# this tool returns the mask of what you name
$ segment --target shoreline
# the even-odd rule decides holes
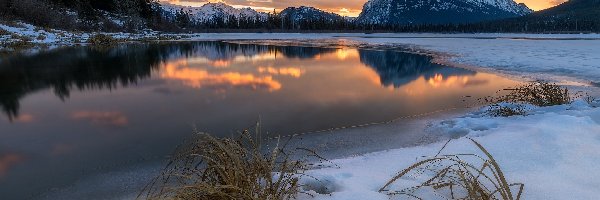
[[[342,136],[345,137],[349,135],[361,135],[367,138],[375,136],[368,134],[364,134],[370,130],[377,130],[380,136],[385,135],[388,137],[374,137],[382,141],[388,141],[390,144],[375,146],[370,146],[376,148],[355,148],[362,144],[353,143],[349,145],[355,145],[353,149],[338,145],[337,149],[329,149],[329,153],[334,156],[326,157],[333,159],[341,159],[354,157],[361,155],[393,150],[403,148],[418,147],[430,145],[440,141],[440,140],[431,139],[423,141],[417,141],[415,133],[424,134],[425,130],[416,131],[412,130],[410,137],[414,143],[406,143],[398,144],[399,137],[394,140],[390,139],[394,136],[393,131],[397,132],[400,123],[405,121],[400,120],[392,123],[387,124],[337,130],[330,132],[326,131],[315,134],[308,134],[307,137],[318,138],[330,138],[329,141],[337,141],[331,138]],[[457,111],[443,112],[431,115],[427,115],[420,119],[419,125],[427,125],[428,122],[452,119],[467,114],[477,108],[471,108],[461,111]],[[131,177],[140,177],[135,172],[139,171],[148,172],[153,170],[143,167],[139,168],[135,167],[131,170],[119,171],[111,171],[106,174],[117,174],[124,173]],[[507,77],[506,73],[500,73],[489,68],[472,66],[458,66],[458,67],[470,69],[480,72],[486,72],[496,74],[500,76]],[[81,179],[82,184],[90,180],[98,179],[99,177],[107,179],[109,184],[112,177],[101,174]],[[69,189],[75,188],[74,192],[79,190],[75,189],[79,187],[87,188],[94,188],[82,186],[77,183],[66,188],[61,188],[56,190],[69,194]],[[459,64],[451,60],[451,57],[444,59],[447,65],[454,66]],[[588,85],[575,85],[578,87],[588,88],[594,86]],[[371,144],[378,145],[377,141],[367,141]],[[190,42],[192,41],[176,40],[179,42]],[[523,78],[523,72],[516,72],[521,74],[520,78]],[[114,197],[119,200],[122,197]],[[512,80],[514,77],[508,76]],[[57,191],[52,191],[51,195]],[[336,155],[337,152],[343,152]],[[344,145],[348,145],[347,141]],[[307,140],[314,140],[312,139],[304,139]],[[132,195],[126,195],[130,197]],[[489,69],[490,71],[485,71]]]
[[[340,129],[307,134],[293,137],[288,145],[289,148],[301,147],[315,150],[319,155],[331,160],[344,159],[397,149],[416,147],[434,144],[443,140],[448,139],[445,136],[429,132],[427,126],[436,122],[461,116],[477,109],[475,108],[464,108],[432,113],[389,123],[360,127]],[[151,162],[143,163],[132,166],[125,166],[120,170],[116,170],[84,177],[69,186],[57,188],[42,193],[33,197],[33,199],[95,199],[134,199],[140,190],[153,178],[158,175],[166,163],[166,159],[162,162]]]

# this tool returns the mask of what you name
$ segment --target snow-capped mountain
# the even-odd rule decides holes
[[[512,0],[370,0],[363,6],[363,10],[356,22],[360,24],[390,25],[399,24],[432,24],[461,23],[474,22],[497,19],[522,16],[530,13],[533,11],[523,4],[518,4]]]
[[[280,16],[283,18],[287,18],[295,22],[300,22],[304,21],[308,22],[312,22],[324,20],[325,22],[346,21],[346,18],[334,13],[326,12],[322,10],[312,7],[300,6],[302,7],[289,7],[280,12]]]
[[[226,21],[232,17],[235,19],[241,19],[254,20],[265,21],[268,17],[268,13],[259,12],[250,8],[235,8],[231,6],[224,3],[207,3],[200,7],[181,6],[177,5],[163,3],[162,5],[164,10],[170,13],[174,14],[182,10],[190,15],[190,18],[194,21],[201,23],[207,22],[211,22],[217,20],[222,20]]]

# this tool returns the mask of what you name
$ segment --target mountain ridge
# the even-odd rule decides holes
[[[203,23],[216,20],[222,20],[226,22],[232,17],[237,20],[244,19],[264,21],[267,19],[268,15],[267,13],[257,11],[249,7],[243,8],[235,8],[227,4],[220,2],[216,3],[207,3],[199,7],[183,6],[165,3],[162,4],[162,8],[174,15],[178,12],[182,11],[186,13],[190,16],[190,19],[197,21],[195,22]]]
[[[370,0],[363,6],[363,10],[357,19],[357,24],[368,25],[393,25],[416,24],[437,24],[460,23],[466,23],[521,16],[529,14],[533,11],[523,4],[518,4],[512,0],[410,0]]]

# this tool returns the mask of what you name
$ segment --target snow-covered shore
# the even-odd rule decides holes
[[[577,101],[573,104],[533,109],[528,116],[500,117],[491,117],[475,113],[463,117],[436,122],[433,126],[446,134],[460,134],[474,139],[486,147],[503,169],[508,181],[515,183],[525,183],[525,188],[522,199],[596,199],[600,194],[600,173],[596,162],[600,157],[600,109],[583,101]],[[334,192],[330,195],[316,195],[316,199],[388,199],[387,195],[376,191],[400,171],[426,156],[434,156],[441,149],[445,142],[441,142],[424,146],[396,149],[332,161],[340,168],[327,168],[310,171],[309,174],[321,180]],[[442,153],[449,154],[471,153],[480,155],[484,154],[464,136],[450,142]],[[392,188],[398,190],[417,184],[413,179],[402,179]]]
[[[61,30],[37,27],[33,25],[21,22],[2,23],[0,20],[0,51],[15,51],[16,49],[29,51],[32,50],[37,50],[40,46],[46,49],[50,49],[55,47],[79,45],[87,43],[89,38],[97,34],[102,34],[111,36],[111,37],[125,42],[132,41],[155,40],[169,40],[180,39],[188,36],[184,34],[161,34],[160,32],[148,30],[140,33],[125,33],[121,32],[117,33],[87,32],[72,32]]]

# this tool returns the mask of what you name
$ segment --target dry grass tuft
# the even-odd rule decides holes
[[[111,46],[117,44],[118,41],[112,37],[108,35],[102,34],[97,34],[88,39],[88,41],[87,42],[93,45],[104,46]]]
[[[441,196],[446,199],[458,199],[481,200],[497,199],[506,200],[519,200],[524,188],[524,184],[518,183],[508,183],[499,165],[488,151],[479,143],[472,139],[470,140],[485,154],[485,158],[474,154],[438,155],[418,162],[400,172],[382,187],[378,192],[388,192],[389,195],[402,195],[413,198],[424,199],[418,195],[420,190],[434,190],[436,195]],[[427,176],[425,181],[417,186],[397,191],[391,191],[387,188],[400,179],[408,176]],[[465,157],[475,158],[475,160],[480,161],[479,165],[465,161]]]
[[[503,89],[509,92],[508,94],[497,97],[488,97],[483,99],[489,103],[507,102],[512,103],[525,103],[530,104],[541,107],[558,105],[567,104],[571,102],[572,100],[571,96],[567,88],[558,85],[553,83],[549,83],[542,81],[537,81],[518,86],[514,88]]]
[[[5,35],[10,35],[10,32],[1,28],[0,29],[0,36]]]
[[[145,188],[138,198],[151,199],[202,199],[221,200],[230,199],[253,200],[277,200],[292,199],[301,192],[299,180],[310,166],[306,160],[292,160],[289,153],[284,150],[286,145],[280,146],[278,141],[274,148],[269,148],[261,143],[260,131],[258,127],[253,134],[247,130],[240,132],[238,138],[217,138],[204,133],[198,133],[194,139],[180,146],[161,175]]]
[[[542,81],[537,81],[518,86],[514,88],[510,88],[497,92],[509,92],[506,94],[500,95],[496,97],[488,97],[481,99],[487,104],[491,104],[488,110],[488,114],[495,116],[502,116],[506,117],[516,115],[522,115],[526,114],[526,110],[522,104],[529,104],[542,107],[547,106],[561,105],[571,103],[573,98],[566,87],[563,87],[553,83],[549,83]]]
[[[525,106],[518,104],[497,103],[488,106],[487,113],[489,115],[495,117],[506,117],[518,115],[526,115],[527,113]]]

